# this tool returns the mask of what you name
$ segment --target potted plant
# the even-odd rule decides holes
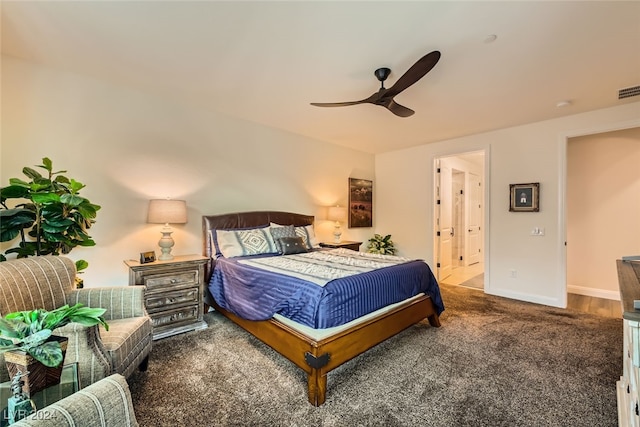
[[[26,392],[31,394],[59,382],[66,349],[67,338],[52,335],[54,329],[64,326],[71,322],[75,322],[85,326],[102,325],[108,330],[108,325],[103,316],[106,310],[102,308],[91,308],[79,303],[72,306],[66,305],[50,311],[39,309],[9,313],[0,319],[0,352],[4,352],[6,365],[11,377],[15,376],[19,371],[26,374],[24,388]]]
[[[95,246],[95,241],[86,233],[95,221],[96,213],[101,208],[79,194],[85,185],[64,175],[65,171],[53,171],[52,161],[45,157],[37,167],[46,170],[45,176],[31,167],[24,167],[22,171],[29,181],[11,177],[8,186],[0,188],[0,242],[8,242],[19,238],[18,245],[5,251],[5,254],[0,254],[0,261],[6,261],[6,254],[14,253],[20,258],[37,255],[51,255],[67,254],[77,246]],[[78,271],[87,267],[87,261],[79,260],[75,263]],[[11,206],[6,202],[11,199],[26,200]]]
[[[374,253],[391,255],[395,255],[396,249],[390,235],[383,236],[379,234],[375,234],[368,242],[368,253]]]

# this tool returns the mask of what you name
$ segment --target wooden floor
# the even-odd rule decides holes
[[[575,294],[568,294],[568,307],[575,310],[585,312],[596,314],[605,317],[622,318],[622,309],[620,301],[593,297]]]
[[[622,310],[620,301],[575,294],[568,294],[567,301],[567,308],[582,312],[591,313],[605,317],[622,318]],[[452,274],[441,282],[444,284],[454,285],[458,285],[475,276],[484,272],[482,262],[468,267],[462,267],[454,268]]]

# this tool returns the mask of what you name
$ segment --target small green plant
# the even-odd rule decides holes
[[[390,235],[383,236],[379,234],[375,234],[368,242],[368,253],[374,253],[391,255],[395,255],[396,249]]]
[[[50,311],[40,309],[10,313],[0,318],[0,352],[21,349],[46,366],[51,367],[58,367],[63,361],[62,349],[59,342],[53,341],[47,341],[51,336],[54,329],[64,326],[72,321],[87,326],[102,324],[108,331],[108,325],[103,316],[106,310],[102,308],[91,308],[79,303],[72,306],[67,305]]]
[[[95,246],[94,242],[87,232],[94,222],[100,206],[93,204],[79,194],[86,185],[62,175],[67,171],[53,171],[52,161],[45,157],[37,167],[47,171],[44,176],[33,168],[24,167],[22,171],[31,181],[27,181],[17,178],[11,178],[8,186],[0,188],[0,242],[8,242],[19,238],[18,245],[5,251],[5,254],[16,254],[18,258],[40,255],[52,255],[67,254],[77,246]],[[87,267],[87,261],[79,260],[75,263],[78,271]],[[11,208],[6,202],[11,199],[25,199]],[[0,261],[6,261],[6,255],[0,254]]]

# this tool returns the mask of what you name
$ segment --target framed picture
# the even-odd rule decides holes
[[[153,262],[157,261],[156,260],[156,256],[154,251],[150,251],[146,252],[141,252],[140,255],[140,263],[143,264]]]
[[[539,212],[539,183],[529,183],[527,184],[510,184],[510,212]]]
[[[372,227],[372,209],[373,197],[372,186],[373,184],[371,180],[353,178],[349,178],[349,203],[348,228],[366,227]]]

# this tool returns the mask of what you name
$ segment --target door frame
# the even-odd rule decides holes
[[[455,157],[472,153],[482,153],[484,156],[484,165],[482,173],[483,185],[483,191],[482,195],[483,205],[483,213],[482,224],[483,228],[482,239],[483,242],[484,284],[483,292],[490,293],[491,286],[490,275],[490,230],[489,226],[490,222],[490,174],[491,156],[490,145],[488,144],[478,148],[472,148],[464,150],[447,151],[443,151],[433,155],[431,162],[433,166],[433,220],[431,225],[433,230],[433,254],[432,265],[437,266],[439,255],[439,242],[437,236],[438,206],[437,204],[438,194],[437,166],[440,159],[447,157]],[[436,267],[436,278],[439,271]]]

